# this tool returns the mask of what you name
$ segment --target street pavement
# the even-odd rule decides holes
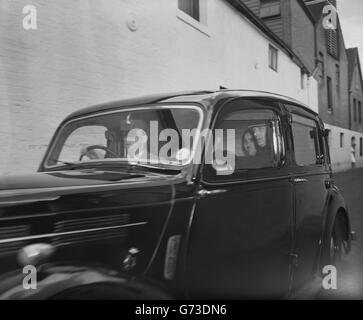
[[[360,168],[341,173],[334,174],[335,183],[341,191],[344,197],[349,210],[351,217],[352,230],[357,231],[357,241],[353,242],[352,250],[348,255],[344,256],[341,267],[338,269],[337,280],[337,290],[323,290],[315,297],[318,299],[356,299],[363,300],[363,169]]]

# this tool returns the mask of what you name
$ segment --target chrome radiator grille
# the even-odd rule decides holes
[[[122,226],[128,224],[129,220],[128,215],[115,215],[113,216],[107,216],[79,219],[65,220],[56,222],[53,231],[55,235],[52,242],[55,245],[64,245],[77,242],[88,242],[118,238],[125,238],[127,234],[127,228],[123,228]]]
[[[1,227],[0,230],[0,255],[14,252],[18,250],[24,246],[24,241],[20,240],[21,241],[16,241],[17,237],[18,238],[26,237],[30,235],[30,227],[27,225],[20,225],[22,226]],[[10,239],[14,239],[14,241],[9,241],[9,242],[6,240],[12,240]]]

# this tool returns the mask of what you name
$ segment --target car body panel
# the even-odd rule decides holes
[[[85,180],[82,171],[70,173],[42,173],[34,174],[34,181],[39,180],[43,183],[46,179],[50,180],[48,188],[38,186],[34,189],[11,189],[12,193],[18,192],[16,196],[6,193],[5,197],[0,194],[0,216],[1,226],[0,231],[7,232],[0,240],[1,260],[6,254],[8,263],[16,265],[16,250],[25,245],[38,242],[49,242],[58,247],[55,260],[69,259],[110,263],[115,267],[121,267],[123,257],[129,248],[135,247],[141,252],[138,258],[140,271],[145,270],[150,260],[171,210],[174,201],[173,184],[169,176],[148,173],[135,175],[106,172],[102,172],[103,176],[123,177],[118,181],[96,180],[88,173],[89,180]],[[63,187],[59,186],[60,182],[56,179],[63,180]],[[30,191],[24,196],[22,190]],[[0,268],[7,268],[6,264],[2,264]],[[47,176],[40,179],[41,174]],[[11,184],[15,187],[16,180]],[[76,175],[83,178],[76,179]],[[149,228],[154,231],[148,233]],[[51,184],[55,178],[56,183]],[[99,176],[100,172],[94,173]]]
[[[28,300],[85,299],[89,300],[98,299],[106,299],[147,300],[152,299],[165,300],[169,300],[173,298],[171,295],[167,294],[167,290],[159,284],[143,277],[135,278],[119,272],[115,270],[102,268],[90,265],[47,264],[43,265],[37,276],[37,289],[25,290],[23,286],[24,276],[21,269],[4,275],[0,279],[2,286],[0,292],[0,300]]]

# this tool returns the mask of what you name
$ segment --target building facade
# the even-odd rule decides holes
[[[363,96],[363,87],[361,67],[358,48],[351,48],[347,50],[349,72],[348,75],[348,88],[350,108],[349,115],[349,129],[354,131],[363,132],[362,110]]]
[[[301,70],[309,69],[289,47],[248,10],[242,1],[230,0],[160,0],[157,5],[151,0],[102,0],[54,1],[32,0],[32,6],[36,9],[37,29],[25,30],[22,23],[26,15],[22,12],[29,2],[24,0],[0,1],[0,154],[0,174],[35,171],[56,127],[67,114],[82,107],[102,102],[153,93],[188,90],[217,89],[221,87],[265,90],[287,95],[297,99],[318,110],[317,82],[308,77],[301,86]]]
[[[333,169],[337,171],[350,168],[354,158],[357,166],[363,166],[363,159],[361,150],[363,129],[362,124],[362,87],[360,63],[357,49],[346,49],[338,15],[336,20],[337,24],[335,30],[326,28],[327,8],[332,14],[336,12],[337,0],[316,1],[308,0],[242,0],[257,17],[258,17],[280,38],[291,48],[308,69],[307,75],[302,69],[301,77],[303,86],[303,79],[312,75],[318,82],[318,96],[319,114],[325,123],[327,128],[330,132],[329,140]]]
[[[363,150],[363,121],[362,116],[363,93],[363,87],[362,74],[358,48],[351,48],[347,50],[348,64],[348,81],[349,104],[350,102],[349,111],[349,128],[352,132],[351,143],[355,157],[358,159],[358,166],[362,166]]]
[[[305,4],[303,0],[242,0],[250,9],[257,16],[278,36],[286,43],[303,62],[306,67],[307,67],[309,74],[312,74],[315,68],[315,21],[313,15]]]
[[[362,90],[361,82],[353,85],[359,87],[354,90],[354,95],[351,91],[352,81],[352,74],[357,75],[359,60],[352,62],[353,59],[351,50],[346,50],[343,34],[338,15],[336,29],[325,29],[323,21],[325,16],[323,13],[324,6],[332,4],[337,8],[337,1],[333,0],[321,3],[313,4],[308,6],[312,13],[316,22],[316,64],[317,70],[316,77],[319,83],[319,114],[326,126],[330,131],[329,141],[333,166],[335,171],[350,169],[354,158],[357,166],[363,166],[363,157],[357,142],[361,141],[363,129],[359,127],[358,110],[358,102],[362,100],[360,94]],[[354,112],[353,104],[356,104],[356,122],[353,116]]]
[[[349,129],[349,111],[348,82],[348,60],[342,30],[339,22],[336,30],[328,30],[324,28],[323,23],[324,15],[322,14],[324,5],[324,4],[312,5],[310,7],[316,18],[316,55],[317,77],[319,84],[319,114],[323,121],[328,124],[344,128]]]

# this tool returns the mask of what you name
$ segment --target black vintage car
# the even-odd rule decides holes
[[[349,252],[352,235],[347,207],[333,180],[326,135],[323,124],[315,113],[295,100],[279,95],[262,92],[222,90],[158,95],[103,104],[77,111],[63,121],[52,139],[37,173],[2,177],[0,185],[0,299],[46,298],[60,298],[247,298],[288,297],[313,277],[320,275],[324,266],[337,263],[343,251]],[[22,268],[26,265],[35,265],[37,273],[37,289],[23,287],[27,271]],[[211,162],[206,161],[207,148],[214,145]],[[184,138],[184,131],[194,133],[188,144]],[[216,156],[218,147],[224,157],[221,161]],[[235,132],[228,140],[223,132]],[[133,157],[129,157],[130,149],[137,147]]]

